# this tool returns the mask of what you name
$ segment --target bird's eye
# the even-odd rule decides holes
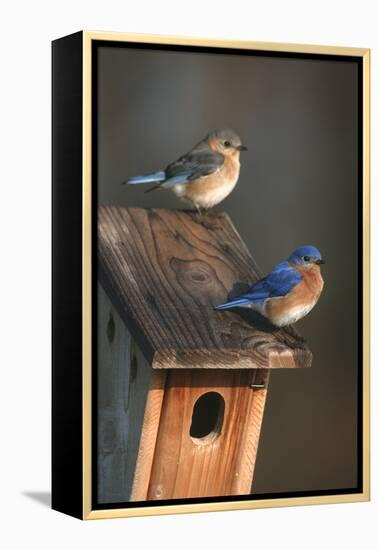
[[[228,141],[225,141],[224,144],[225,147],[230,147],[231,145],[232,144]]]
[[[303,260],[306,262],[309,262],[311,258],[308,256],[303,256]]]

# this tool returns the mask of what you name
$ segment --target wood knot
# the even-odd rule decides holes
[[[224,253],[229,254],[233,251],[232,250],[229,244],[225,243],[220,243],[220,245],[219,245],[221,249]]]
[[[211,282],[211,278],[209,274],[205,271],[200,269],[195,269],[188,271],[184,274],[184,279],[188,279],[196,284],[207,284]]]
[[[219,279],[215,270],[210,264],[202,260],[197,259],[189,260],[183,260],[175,257],[170,260],[170,265],[175,273],[176,279],[187,295],[189,295],[198,303],[204,305],[211,306],[218,301],[220,301],[220,296],[222,296],[226,293],[222,283]]]

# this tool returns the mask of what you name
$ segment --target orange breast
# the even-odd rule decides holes
[[[268,301],[265,313],[268,318],[276,325],[281,326],[295,322],[307,314],[314,306],[317,302],[322,291],[324,283],[320,272],[320,268],[316,265],[311,268],[298,268],[296,265],[296,270],[302,274],[303,279],[287,296],[279,298],[275,298]]]
[[[232,191],[236,184],[239,176],[240,164],[238,158],[230,156],[225,158],[224,162],[220,169],[213,174],[198,179],[185,186],[183,197],[202,207],[210,207],[220,202]]]
[[[324,284],[319,265],[314,265],[310,268],[296,267],[296,270],[302,275],[307,291],[317,300],[321,294]]]

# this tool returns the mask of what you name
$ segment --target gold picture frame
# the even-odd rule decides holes
[[[82,498],[74,513],[62,498],[53,499],[53,508],[87,519],[97,519],[228,510],[244,510],[249,509],[368,501],[370,497],[370,311],[370,50],[366,48],[308,45],[245,41],[227,41],[215,39],[91,31],[84,31],[79,35],[82,42],[82,204],[82,232],[81,243],[82,263],[81,282],[82,286],[81,319],[82,340],[81,359],[81,392],[82,415],[81,419],[82,449],[81,465],[82,479],[81,489]],[[362,166],[363,196],[362,200],[363,262],[363,332],[362,339],[363,361],[363,412],[362,416],[363,430],[363,451],[362,462],[363,476],[362,491],[358,493],[276,498],[269,498],[261,500],[244,500],[157,505],[135,507],[94,509],[92,505],[92,397],[92,312],[93,273],[92,210],[92,90],[93,82],[92,59],[92,46],[95,41],[142,43],[153,45],[160,45],[221,48],[300,54],[312,54],[338,56],[350,56],[362,59],[362,103],[363,107],[362,120]],[[59,463],[55,468],[61,468],[62,464],[57,458],[60,451],[56,450],[55,456]],[[57,364],[55,368],[56,376],[61,367]]]

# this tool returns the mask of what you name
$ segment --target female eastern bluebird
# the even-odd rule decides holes
[[[313,246],[305,246],[297,249],[289,256],[288,260],[277,264],[267,276],[259,280],[245,293],[226,303],[215,306],[220,310],[238,307],[250,308],[264,316],[274,325],[281,327],[294,323],[308,314],[318,301],[324,285],[320,270],[320,265],[325,263],[322,259],[319,250]]]
[[[217,129],[212,132],[189,152],[182,156],[176,161],[169,164],[165,170],[147,175],[130,178],[126,183],[130,184],[155,183],[156,185],[147,191],[165,188],[171,188],[179,198],[191,202],[198,210],[202,208],[207,209],[212,207],[224,200],[234,188],[238,180],[240,168],[240,151],[247,150],[236,133],[229,129]]]

